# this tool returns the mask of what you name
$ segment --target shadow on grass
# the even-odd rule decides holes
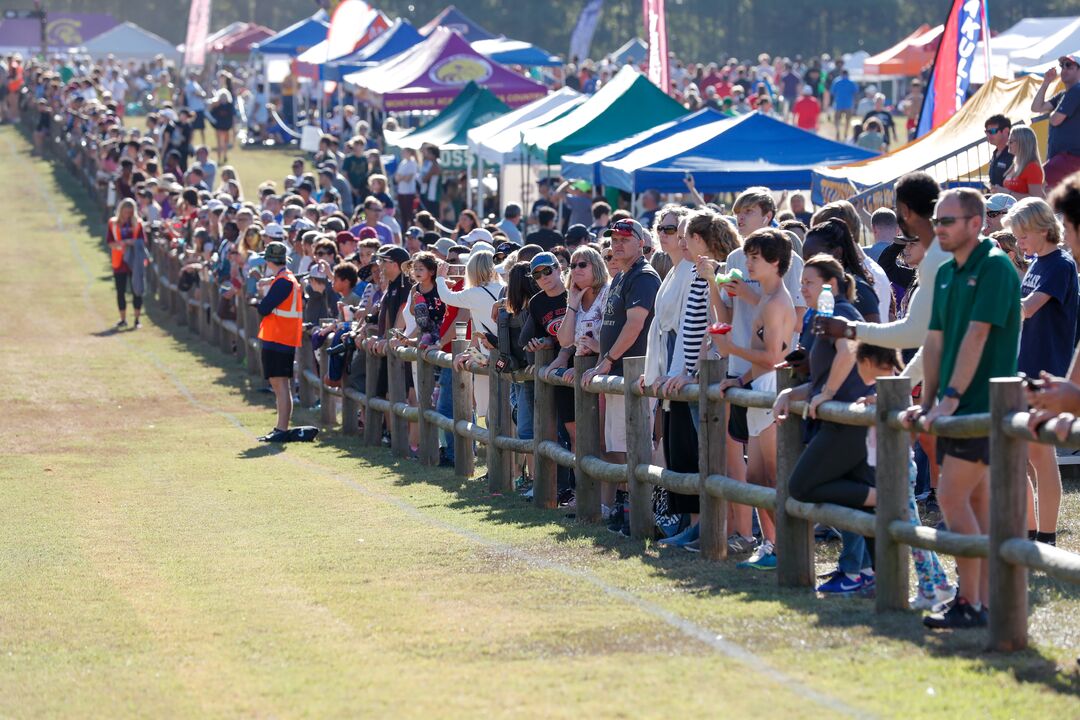
[[[285,448],[279,445],[264,443],[260,443],[256,445],[237,453],[237,457],[241,459],[256,459],[274,456],[285,452]]]
[[[492,496],[483,480],[458,478],[448,469],[432,468],[392,456],[388,449],[363,447],[357,438],[324,431],[317,441],[343,461],[361,459],[395,473],[395,485],[402,487],[419,484],[438,488],[454,497],[446,507],[481,516],[484,521],[522,528],[541,528],[558,544],[585,542],[595,547],[597,552],[614,558],[636,558],[689,593],[729,596],[748,603],[780,603],[821,629],[869,628],[879,635],[916,646],[936,657],[965,658],[977,663],[987,672],[1009,673],[1019,681],[1038,683],[1055,692],[1080,693],[1080,675],[1059,672],[1055,660],[1034,649],[1012,654],[986,653],[986,632],[933,633],[925,630],[915,613],[876,614],[871,603],[862,599],[818,599],[810,589],[779,588],[772,574],[735,569],[735,560],[713,564],[680,549],[661,549],[567,518],[567,510],[540,510],[516,494]],[[219,370],[213,382],[234,392],[239,390],[247,403],[272,409],[272,398],[258,391],[266,384],[245,372],[242,360],[204,342],[192,329],[183,327],[152,298],[147,297],[147,314],[160,328],[170,330],[174,343],[202,364]],[[79,212],[72,220],[81,224],[91,236],[104,236],[103,214],[76,179],[61,164],[51,163],[55,180],[74,201]],[[1031,575],[1030,601],[1033,608],[1052,601],[1080,599],[1077,588],[1039,575]],[[279,446],[259,445],[240,452],[240,458],[261,458],[285,451]],[[310,418],[312,424],[320,425],[318,414],[298,407],[295,415]],[[764,627],[749,629],[750,634],[776,632],[768,622]],[[1062,617],[1062,623],[1075,624],[1075,617]],[[107,336],[117,333],[115,328],[94,335]],[[1066,490],[1070,495],[1080,492],[1074,487]]]

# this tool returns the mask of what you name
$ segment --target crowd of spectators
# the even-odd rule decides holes
[[[730,215],[689,188],[682,197],[647,192],[638,218],[597,198],[588,183],[544,182],[531,212],[510,204],[498,220],[463,210],[448,220],[438,194],[439,150],[403,156],[391,178],[382,171],[380,153],[360,122],[345,143],[328,134],[313,157],[298,157],[283,174],[246,191],[218,145],[218,164],[188,136],[199,109],[164,98],[137,129],[111,95],[115,68],[90,66],[67,78],[53,64],[22,67],[22,112],[32,118],[38,148],[58,135],[75,163],[92,159],[113,211],[106,234],[122,327],[129,293],[134,297],[134,327],[139,327],[150,228],[161,234],[183,261],[181,284],[210,281],[218,297],[213,312],[235,318],[241,298],[256,301],[264,317],[280,307],[302,314],[314,348],[327,344],[331,360],[319,370],[326,384],[366,386],[365,353],[384,357],[390,347],[450,348],[461,329],[471,348],[453,359],[513,371],[528,367],[541,347],[556,351],[545,376],[572,376],[575,355],[595,356],[597,363],[580,381],[623,373],[626,357],[645,357],[646,374],[625,380],[673,392],[694,381],[704,358],[726,357],[729,378],[721,386],[777,391],[777,368],[791,368],[802,384],[778,394],[773,409],[730,409],[727,476],[770,487],[776,480],[776,421],[788,418],[792,400],[808,400],[809,412],[801,421],[806,448],[789,481],[795,499],[871,509],[876,505],[874,439],[865,428],[835,424],[815,416],[822,401],[873,403],[876,378],[903,373],[918,388],[906,420],[916,434],[909,460],[912,517],[974,535],[988,531],[987,439],[933,441],[925,425],[937,417],[988,412],[990,378],[1026,373],[1034,425],[1080,409],[1080,364],[1075,361],[1078,291],[1075,256],[1080,250],[1080,173],[1055,181],[1043,172],[1029,136],[1000,115],[987,119],[987,136],[995,151],[988,190],[942,187],[926,172],[909,173],[895,184],[895,206],[866,215],[844,200],[811,209],[803,196],[749,187],[735,198]],[[918,590],[912,601],[932,628],[985,626],[989,599],[984,559],[958,558],[955,584],[934,554],[915,550]],[[681,473],[698,471],[696,405],[664,400],[652,408],[655,461]],[[1062,485],[1052,447],[1031,445],[1030,534],[1044,543],[1055,543]],[[749,572],[776,568],[775,527],[769,513],[731,505],[729,549]],[[869,593],[874,585],[873,552],[863,537],[843,532],[839,565],[817,588],[823,594]],[[653,500],[663,547],[698,550],[697,497],[658,491]],[[1051,101],[1051,146],[1073,148],[1080,68],[1063,58],[1066,93]],[[625,461],[624,398],[602,394],[601,450],[612,463]],[[286,388],[289,407],[278,406],[277,432],[288,428],[294,356],[276,341],[266,341],[263,356],[268,379]],[[811,64],[779,68],[801,76],[777,86],[816,97],[846,76]],[[419,379],[407,378],[409,403],[451,416],[451,372],[441,370],[434,395],[419,397]],[[512,385],[517,437],[532,438],[533,380]],[[572,449],[576,433],[572,390],[559,386],[554,396],[560,442]],[[613,486],[602,500],[611,531],[627,532],[627,494]],[[731,82],[731,67],[690,68],[676,83],[706,72],[704,88]],[[767,81],[778,69],[764,57],[759,68],[734,68],[736,80]],[[476,375],[474,412],[487,416],[487,376]],[[561,472],[559,503],[574,507],[574,474]],[[453,465],[454,439],[444,435],[440,463]],[[886,146],[894,136],[881,124],[873,130]],[[377,383],[386,393],[386,362]]]

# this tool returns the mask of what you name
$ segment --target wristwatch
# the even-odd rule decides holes
[[[947,398],[958,399],[961,397],[961,393],[953,386],[948,386],[944,392],[944,397]]]
[[[856,340],[856,331],[854,323],[846,323],[843,335],[845,339],[852,340]]]
[[[611,354],[606,352],[601,358],[601,361],[606,360],[613,365],[617,361],[609,355]]]

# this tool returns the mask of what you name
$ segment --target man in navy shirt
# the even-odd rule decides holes
[[[1060,79],[1065,90],[1047,101],[1044,94],[1058,76],[1057,68],[1050,68],[1045,74],[1041,85],[1032,103],[1032,111],[1036,113],[1050,113],[1047,149],[1047,160],[1044,165],[1046,189],[1050,190],[1072,173],[1080,170],[1080,52],[1060,57]]]

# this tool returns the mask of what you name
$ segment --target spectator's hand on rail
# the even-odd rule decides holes
[[[940,401],[928,412],[923,420],[925,428],[929,429],[933,422],[939,418],[952,416],[955,412],[959,404],[958,398],[945,397]]]
[[[1027,396],[1030,407],[1055,413],[1072,412],[1080,411],[1080,386],[1061,378],[1056,377],[1044,372],[1041,376],[1043,381],[1041,387],[1038,391],[1028,391]]]
[[[666,379],[662,387],[663,393],[668,396],[678,393],[684,387],[689,384],[693,383],[695,379],[689,375],[681,374]]]
[[[1030,414],[1027,426],[1030,432],[1037,434],[1040,427],[1049,422],[1054,422],[1052,430],[1057,437],[1059,441],[1064,442],[1067,438],[1074,422],[1077,418],[1071,413],[1059,413],[1047,410],[1034,411]]]
[[[727,389],[736,388],[741,388],[742,386],[737,378],[729,378],[721,382],[719,386],[719,390],[721,394],[725,393]]]
[[[831,397],[824,393],[819,393],[811,397],[808,408],[808,414],[811,419],[817,419],[816,413],[819,406],[824,403],[832,399]]]
[[[562,378],[565,381],[572,384],[575,378],[575,370],[573,366],[568,366],[566,371],[563,373]]]
[[[478,337],[479,342],[482,346],[490,351],[497,351],[496,347],[490,343],[485,334],[480,333]]]
[[[777,396],[774,402],[772,411],[775,418],[779,420],[786,420],[790,412],[790,407],[792,390],[789,388],[780,392]]]
[[[921,405],[914,405],[900,413],[899,418],[901,425],[908,430],[921,430],[921,420],[925,412]]]

